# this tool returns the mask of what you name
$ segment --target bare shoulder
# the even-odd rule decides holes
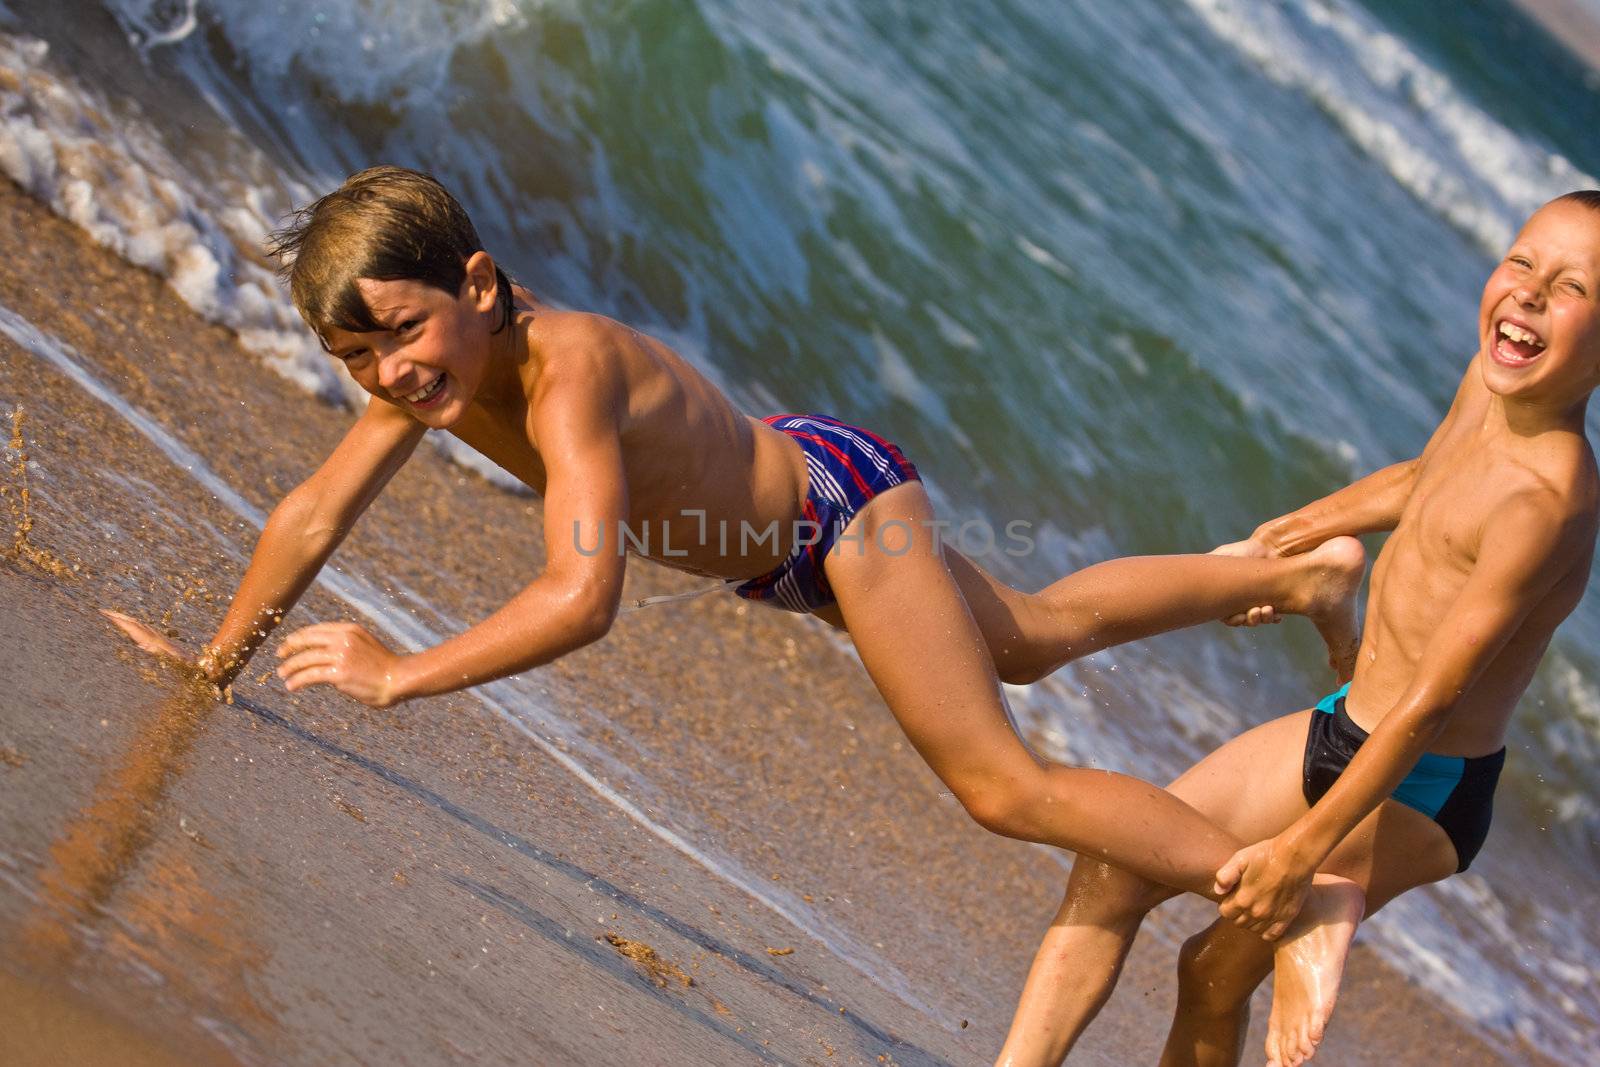
[[[530,346],[536,346],[541,353],[559,353],[575,359],[585,357],[602,358],[625,346],[638,343],[639,333],[631,327],[600,314],[571,310],[550,310],[531,318],[525,322]]]
[[[538,393],[552,386],[603,389],[611,388],[621,379],[628,348],[636,343],[637,334],[628,327],[605,316],[581,311],[551,310],[530,318],[520,325],[527,333],[528,348],[536,363]]]
[[[525,330],[529,360],[523,376],[535,437],[547,437],[555,425],[609,425],[626,409],[630,378],[627,328],[609,318],[585,312],[552,309],[521,320],[517,328]]]
[[[1600,515],[1600,467],[1585,434],[1581,431],[1570,433],[1563,433],[1553,439],[1552,446],[1538,467],[1539,484],[1551,494],[1564,514],[1573,520],[1587,519],[1591,529]]]
[[[1509,490],[1493,509],[1485,534],[1544,556],[1548,562],[1571,562],[1585,556],[1592,550],[1600,517],[1600,478],[1597,478],[1594,460],[1585,443],[1581,455],[1566,455],[1542,466],[1532,478]]]

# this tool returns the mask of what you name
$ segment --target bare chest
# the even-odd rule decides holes
[[[451,433],[465,444],[509,473],[542,497],[547,492],[548,470],[541,455],[524,427],[515,425],[515,421],[491,418],[475,411],[452,429]]]
[[[1478,541],[1485,523],[1501,494],[1493,491],[1493,475],[1487,465],[1468,461],[1443,470],[1424,472],[1402,519],[1402,526],[1431,564],[1467,571],[1475,561]]]
[[[1450,463],[1434,463],[1421,474],[1396,531],[1383,550],[1373,576],[1374,603],[1383,614],[1387,608],[1397,609],[1399,615],[1414,620],[1432,619],[1452,602],[1469,576],[1476,560],[1481,533],[1503,491],[1494,484],[1495,474],[1489,465],[1468,454]]]
[[[642,523],[661,520],[663,516],[677,517],[684,508],[715,512],[722,502],[705,493],[701,457],[690,450],[676,447],[668,434],[645,435],[649,440],[642,444],[633,441],[626,427],[621,440],[622,475],[628,488],[629,509],[626,521]],[[498,465],[542,497],[547,494],[550,470],[526,414],[478,412],[472,413],[451,430],[459,440]]]

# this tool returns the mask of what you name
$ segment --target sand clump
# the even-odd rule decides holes
[[[335,793],[332,799],[336,807],[350,817],[360,823],[367,823],[367,818],[362,809],[342,796]]]
[[[200,601],[213,606],[217,603],[217,598],[207,587],[204,579],[195,575],[190,575],[183,578],[181,582],[182,587],[176,598],[161,616],[156,628],[171,638],[176,638],[178,633],[173,624],[174,618],[183,607],[193,602]]]
[[[686,987],[693,987],[694,979],[671,961],[659,956],[652,947],[641,942],[630,940],[614,933],[607,933],[604,939],[616,949],[618,953],[632,960],[641,972],[658,987],[667,988],[674,979]]]

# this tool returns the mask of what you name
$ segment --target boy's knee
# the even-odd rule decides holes
[[[1102,926],[1137,925],[1147,913],[1174,895],[1174,891],[1104,862],[1080,857],[1074,866],[1063,910],[1073,923],[1091,923]]]
[[[1045,617],[1040,624],[1053,636],[1055,648],[1068,650],[1071,659],[1077,659],[1084,650],[1104,644],[1102,637],[1106,625],[1100,613],[1087,605],[1075,602],[1066,603],[1058,602],[1046,602],[1042,607]]]
[[[1178,959],[1179,999],[1185,1010],[1215,1016],[1231,1015],[1247,1004],[1254,985],[1247,982],[1241,972],[1228,966],[1227,952],[1210,937],[1209,930],[1189,938],[1181,947]]]

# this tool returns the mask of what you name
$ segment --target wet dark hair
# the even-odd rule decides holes
[[[1573,191],[1556,198],[1552,203],[1567,202],[1572,202],[1580,204],[1596,212],[1600,212],[1600,190],[1590,189]]]
[[[339,188],[295,212],[288,224],[268,235],[268,251],[279,260],[279,275],[288,282],[294,304],[326,348],[325,331],[331,327],[358,333],[382,330],[356,285],[358,279],[415,281],[457,296],[466,277],[465,262],[483,247],[472,222],[457,200],[433,177],[414,170],[384,164],[350,175]],[[496,266],[497,301],[501,314],[495,333],[507,327],[513,319],[513,296],[510,278]]]

